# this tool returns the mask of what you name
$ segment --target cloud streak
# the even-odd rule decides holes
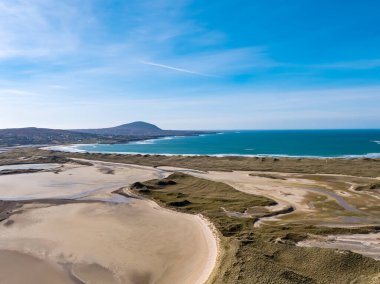
[[[140,61],[141,64],[153,66],[171,70],[180,72],[185,73],[196,75],[200,76],[209,77],[219,78],[219,76],[214,75],[210,74],[206,74],[204,73],[198,72],[191,70],[180,68],[162,64],[146,61]]]
[[[0,60],[13,59],[20,59],[42,57],[56,57],[77,51],[80,44],[83,28],[91,21],[85,11],[85,5],[75,5],[80,3],[76,0],[57,1],[51,0],[20,0],[16,1],[10,0],[5,0],[0,2]]]

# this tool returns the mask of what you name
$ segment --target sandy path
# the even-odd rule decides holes
[[[11,222],[7,225],[0,223],[0,250],[11,254],[9,258],[0,255],[0,262],[6,261],[8,273],[3,274],[5,268],[0,268],[2,283],[29,283],[33,276],[33,266],[46,271],[44,281],[38,283],[78,283],[78,279],[86,283],[205,283],[215,266],[217,255],[217,241],[207,222],[198,216],[184,214],[164,209],[152,202],[130,198],[127,203],[102,202],[88,203],[73,203],[57,205],[31,204],[24,205],[22,214],[15,214],[10,217]],[[65,165],[63,171],[58,174],[50,172],[4,176],[0,177],[0,199],[7,198],[67,198],[85,193],[85,198],[90,199],[102,198],[107,200],[112,196],[111,191],[134,182],[156,178],[162,174],[154,168],[114,165],[95,162],[95,166],[87,166]],[[22,274],[17,274],[20,261],[28,267]],[[113,174],[107,173],[111,167]]]

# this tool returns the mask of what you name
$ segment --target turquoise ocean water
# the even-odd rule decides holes
[[[234,131],[224,131],[217,134],[210,134],[198,136],[184,137],[169,137],[158,139],[135,142],[127,144],[118,144],[112,145],[108,144],[80,145],[65,147],[66,150],[73,151],[112,153],[168,154],[195,155],[246,155],[295,156],[330,157],[364,156],[369,157],[380,157],[380,129],[375,130],[298,130]]]

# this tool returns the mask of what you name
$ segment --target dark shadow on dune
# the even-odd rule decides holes
[[[131,283],[138,284],[147,284],[152,283],[152,277],[151,273],[147,272],[133,272],[130,278]]]

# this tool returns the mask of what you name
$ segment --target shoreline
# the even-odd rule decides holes
[[[193,217],[200,225],[206,239],[207,244],[210,254],[208,261],[204,268],[202,273],[194,284],[202,284],[211,283],[212,279],[217,272],[220,265],[221,257],[226,252],[222,249],[221,242],[222,242],[220,234],[214,223],[205,216],[199,213],[197,214],[182,212],[173,208],[170,208],[159,203],[153,199],[148,198],[140,194],[133,193],[133,197],[128,198],[137,198],[151,204],[154,207],[158,207],[162,210],[175,214],[185,215]],[[127,193],[123,188],[122,193],[118,192],[115,193],[124,196],[131,196],[129,189]],[[131,164],[127,166],[136,167],[145,167],[139,165]],[[104,162],[110,164],[118,165],[118,163]],[[98,161],[99,163],[103,163],[102,161]],[[161,170],[157,168],[157,170]]]
[[[122,143],[120,144],[81,144],[59,145],[36,147],[41,150],[51,151],[55,151],[67,153],[97,154],[103,154],[126,155],[139,155],[162,156],[169,157],[173,156],[190,157],[235,157],[258,158],[291,158],[298,159],[296,158],[313,159],[361,159],[365,158],[372,159],[380,159],[380,153],[369,153],[356,155],[352,154],[336,156],[295,155],[279,154],[230,154],[226,153],[214,154],[202,154],[168,153],[155,153],[151,152],[147,153],[143,152],[131,152],[109,151],[93,151],[83,150],[74,148],[80,146],[107,145],[123,145],[127,143]],[[138,140],[143,141],[157,140],[155,139],[150,139],[146,140]],[[30,147],[34,148],[33,146]]]
[[[199,220],[199,224],[201,225],[203,232],[206,237],[207,246],[209,250],[209,256],[208,261],[204,268],[202,273],[198,279],[196,283],[203,284],[208,283],[212,277],[213,274],[217,272],[218,264],[220,260],[221,250],[220,241],[221,241],[217,233],[217,230],[214,224],[204,216],[200,214],[195,215],[189,214],[195,217]],[[187,214],[180,212],[178,213]],[[162,208],[164,207],[159,206]]]

